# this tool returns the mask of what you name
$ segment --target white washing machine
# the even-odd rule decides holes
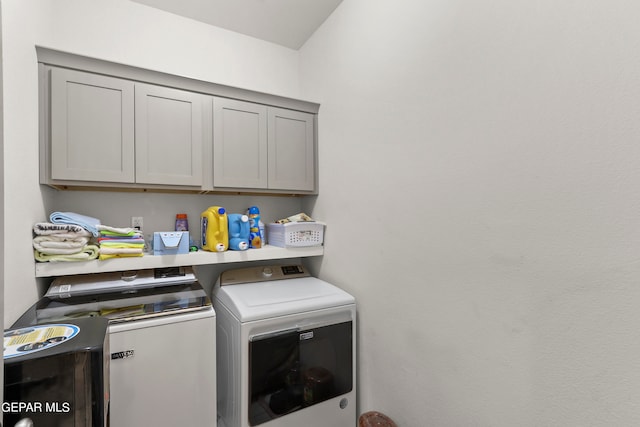
[[[214,285],[212,298],[217,317],[218,405],[219,425],[229,427],[263,426],[268,427],[353,427],[356,423],[356,303],[354,297],[333,285],[312,276],[300,265],[256,267],[225,271]]]
[[[118,427],[152,426],[157,427],[193,426],[203,427],[216,425],[217,418],[215,405],[210,404],[216,400],[215,351],[216,316],[209,297],[197,281],[190,267],[178,267],[119,273],[107,273],[62,277],[54,280],[46,295],[35,306],[36,321],[39,323],[94,316],[100,316],[109,318],[110,372],[110,425]]]

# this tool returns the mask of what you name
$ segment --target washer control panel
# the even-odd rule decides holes
[[[227,285],[275,280],[279,280],[291,278],[309,277],[310,275],[302,265],[274,265],[270,266],[262,266],[245,268],[228,270],[222,273],[219,279],[220,285]]]

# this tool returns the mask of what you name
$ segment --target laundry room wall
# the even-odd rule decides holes
[[[186,211],[196,225],[200,211],[213,204],[224,204],[231,211],[242,211],[252,204],[263,206],[264,216],[270,220],[300,212],[300,199],[281,197],[247,197],[95,192],[59,192],[38,184],[38,87],[36,45],[167,73],[294,98],[299,98],[298,52],[293,50],[174,15],[126,0],[2,0],[2,69],[4,93],[4,195],[6,200],[4,222],[5,267],[3,271],[5,327],[11,325],[21,313],[35,302],[46,283],[35,280],[31,230],[34,223],[47,220],[49,214],[54,210],[74,211],[97,217],[107,225],[128,226],[131,216],[144,216],[146,230],[159,231],[172,229],[176,213]]]
[[[640,50],[639,3],[628,0],[567,2],[510,0],[400,1],[345,0],[301,50],[301,92],[322,104],[319,118],[321,171],[319,196],[305,207],[327,223],[324,258],[312,260],[315,273],[355,294],[359,304],[359,389],[361,410],[379,410],[391,416],[399,426],[628,426],[640,424],[640,383],[638,326],[640,322],[640,166]]]

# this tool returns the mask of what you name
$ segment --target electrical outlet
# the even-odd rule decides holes
[[[131,227],[141,231],[143,230],[143,217],[132,217],[131,220]]]

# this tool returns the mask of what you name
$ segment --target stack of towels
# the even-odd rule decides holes
[[[99,247],[90,243],[94,234],[95,226],[101,222],[97,219],[73,213],[66,213],[54,212],[50,217],[50,222],[45,222],[34,224],[33,231],[35,235],[33,239],[34,255],[36,260],[42,262],[73,261],[84,261],[99,258]]]
[[[144,239],[140,232],[132,228],[119,228],[103,225],[99,219],[71,212],[55,212],[50,215],[50,222],[36,223],[33,228],[34,233],[33,244],[36,260],[42,262],[69,261],[85,261],[95,259],[103,260],[113,258],[143,256],[144,246]]]
[[[113,258],[132,257],[138,257],[143,256],[144,246],[144,239],[141,233],[137,230],[133,228],[119,228],[102,225],[97,225],[99,249],[99,259],[102,260]]]

